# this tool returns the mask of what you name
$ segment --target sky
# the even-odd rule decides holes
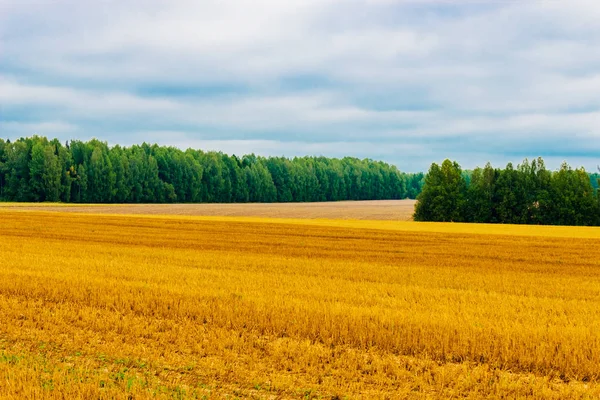
[[[114,146],[147,143],[225,152],[238,155],[253,153],[268,156],[322,155],[332,157],[352,156],[387,161],[407,172],[427,171],[431,163],[449,158],[469,169],[489,162],[498,167],[542,155],[548,167],[555,170],[563,162],[595,172],[600,162],[600,2],[595,0],[454,0],[93,0],[0,0],[0,137],[14,139],[35,134],[63,140],[97,138]]]

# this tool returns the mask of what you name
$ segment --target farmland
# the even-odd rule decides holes
[[[0,212],[0,397],[45,398],[153,398],[428,398],[473,397],[591,398],[600,396],[600,228],[452,224],[397,221],[303,219],[287,213],[288,219],[272,219],[250,212],[234,216],[208,215],[133,215],[115,206],[97,213],[91,208],[62,210],[4,206]]]
[[[218,204],[213,203],[195,204],[122,204],[116,205],[94,204],[36,203],[0,203],[0,207],[16,207],[22,210],[33,210],[111,214],[175,215],[196,216],[264,217],[312,219],[391,220],[405,221],[411,220],[416,200],[379,200],[377,201],[349,201],[327,202],[297,203],[240,203]]]

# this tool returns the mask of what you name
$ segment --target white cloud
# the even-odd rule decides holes
[[[8,122],[0,121],[0,135],[5,134],[13,137],[20,136],[30,136],[34,134],[42,136],[47,136],[66,133],[71,134],[77,132],[78,128],[76,125],[60,121],[53,121],[31,122],[25,123],[21,122],[9,121]]]
[[[0,101],[8,105],[44,105],[73,112],[84,113],[94,112],[99,117],[103,117],[109,114],[142,112],[146,113],[167,112],[176,108],[177,104],[169,99],[148,99],[121,92],[84,91],[65,87],[24,85],[13,81],[4,80],[0,78]]]
[[[181,143],[228,148],[251,147],[275,152],[280,146],[308,152],[323,151],[338,155],[340,150],[368,154],[413,153],[426,160],[454,155],[475,160],[482,154],[498,160],[512,148],[553,153],[585,154],[598,149],[600,92],[600,4],[592,0],[556,1],[485,1],[345,0],[174,1],[148,0],[82,2],[73,0],[33,1],[0,0],[0,106],[5,112],[32,114],[32,120],[11,127],[15,130],[46,121],[60,121],[71,133],[93,131],[95,122],[114,132],[175,131],[186,127]],[[166,91],[143,95],[137,88],[226,85],[240,89],[227,94],[200,90],[192,96],[178,96]]]
[[[285,127],[309,126],[322,123],[346,123],[360,121],[416,121],[424,117],[428,113],[407,111],[373,111],[342,103],[335,94],[326,92],[314,92],[294,95],[250,96],[231,97],[216,99],[194,99],[180,100],[161,98],[149,98],[118,92],[78,90],[60,87],[26,85],[0,78],[0,101],[8,105],[36,105],[58,109],[75,119],[79,116],[94,117],[99,120],[116,116],[128,116],[132,118],[146,118],[173,119],[179,122],[204,124],[241,130],[246,129],[274,129]]]
[[[191,138],[189,133],[174,131],[147,131],[134,133],[134,137],[144,140],[150,140],[168,146],[174,146],[182,149],[191,148],[212,151],[221,151],[231,154],[241,155],[253,153],[265,156],[286,156],[291,157],[309,155],[326,155],[338,157],[350,156],[361,157],[366,157],[370,154],[376,153],[381,157],[391,159],[400,153],[407,154],[413,154],[417,152],[430,153],[424,146],[412,144],[394,144],[387,146],[382,146],[378,144],[366,141],[352,142],[345,141],[325,142],[290,141],[270,140],[245,140],[241,139],[229,140],[199,140]],[[138,143],[134,141],[130,144]]]

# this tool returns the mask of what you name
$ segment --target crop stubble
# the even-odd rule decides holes
[[[150,217],[19,211],[4,209],[0,211],[0,363],[0,396],[112,397],[128,393],[136,398],[182,396],[284,398],[329,396],[375,398],[446,398],[451,396],[498,397],[577,398],[599,396],[600,362],[600,230],[575,228],[500,227],[501,234],[487,234],[484,226],[404,222],[271,220],[218,217]]]
[[[361,220],[387,220],[406,221],[411,220],[415,204],[415,200],[378,200],[376,201],[348,201],[304,203],[243,203],[221,204],[206,203],[202,204],[121,204],[117,205],[91,204],[25,203],[0,203],[0,208],[6,208],[10,207],[28,210],[70,212],[106,214],[129,214],[162,215],[255,217],[267,217],[313,219],[324,218],[328,219]]]

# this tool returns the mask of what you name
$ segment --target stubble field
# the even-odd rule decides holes
[[[386,398],[595,398],[600,396],[600,228],[465,225],[385,221],[340,221],[211,216],[207,217],[120,215],[34,211],[11,207],[0,207],[0,397],[35,398]]]
[[[106,214],[180,215],[187,216],[219,216],[318,219],[365,220],[386,220],[407,221],[412,219],[415,204],[415,200],[379,200],[375,201],[349,201],[305,203],[270,203],[216,204],[134,204],[104,205],[40,203],[0,203],[0,208],[12,207],[24,210],[34,210]]]

